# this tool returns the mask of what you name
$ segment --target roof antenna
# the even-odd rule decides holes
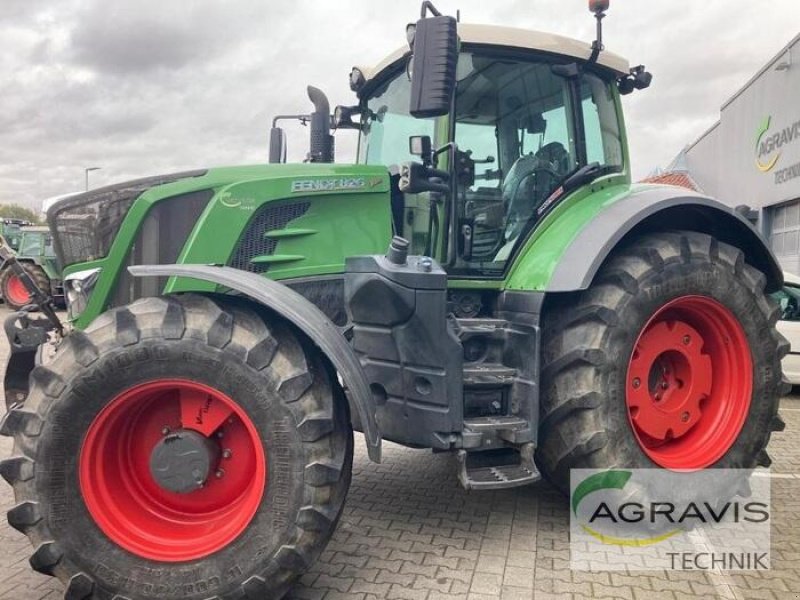
[[[456,18],[457,22],[460,22],[460,9],[457,9],[456,14]]]
[[[597,24],[596,31],[596,38],[591,47],[592,48],[592,52],[588,60],[589,63],[595,63],[600,53],[604,48],[602,41],[602,21],[606,16],[605,11],[609,9],[610,0],[589,0],[589,10],[595,14]]]

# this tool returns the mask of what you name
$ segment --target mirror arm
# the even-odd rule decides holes
[[[272,123],[272,127],[276,129],[278,120],[299,120],[304,127],[311,118],[311,115],[305,114],[295,114],[291,115],[287,114],[285,115],[278,115],[273,118]]]

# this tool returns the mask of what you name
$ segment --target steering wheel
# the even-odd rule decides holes
[[[532,154],[528,154],[517,159],[510,169],[503,183],[502,195],[504,204],[507,208],[504,237],[506,241],[512,240],[519,236],[535,210],[544,200],[542,191],[537,190],[537,184],[542,181],[541,176],[545,175],[555,181],[559,181],[561,176],[551,163]]]

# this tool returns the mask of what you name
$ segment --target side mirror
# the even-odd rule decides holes
[[[413,31],[413,54],[410,60],[411,84],[410,114],[417,118],[439,117],[447,114],[451,107],[456,85],[456,68],[458,57],[458,46],[457,23],[455,18],[443,15],[419,19]]]
[[[269,163],[286,163],[286,138],[284,130],[279,127],[272,127],[270,131],[269,150]]]
[[[421,136],[409,136],[409,153],[420,158],[424,165],[431,165],[433,153],[432,150],[432,142],[430,136],[425,135]]]

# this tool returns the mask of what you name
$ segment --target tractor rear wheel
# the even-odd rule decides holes
[[[8,523],[28,536],[36,549],[30,561],[35,570],[58,577],[66,586],[66,597],[95,600],[152,598],[205,600],[280,598],[323,549],[338,522],[350,481],[352,457],[352,431],[346,406],[319,354],[287,324],[267,319],[233,300],[218,303],[204,296],[148,298],[100,315],[86,331],[68,335],[53,361],[32,371],[29,401],[8,413],[0,432],[14,436],[14,455],[0,464],[0,473],[13,485],[17,504],[8,512]]]
[[[567,493],[572,468],[664,468],[674,470],[697,470],[710,467],[747,469],[770,464],[766,449],[771,432],[784,426],[777,414],[779,399],[789,386],[782,381],[781,360],[789,346],[775,328],[779,310],[764,293],[766,277],[746,262],[742,252],[707,235],[687,231],[651,234],[640,237],[614,253],[598,273],[591,287],[562,303],[546,308],[544,319],[540,443],[536,460],[548,479]]]
[[[33,299],[19,277],[15,274],[11,268],[6,268],[0,276],[0,291],[7,306],[13,310],[17,310],[29,304]],[[43,269],[35,265],[25,264],[25,269],[40,289],[46,294],[50,294],[50,281]]]

